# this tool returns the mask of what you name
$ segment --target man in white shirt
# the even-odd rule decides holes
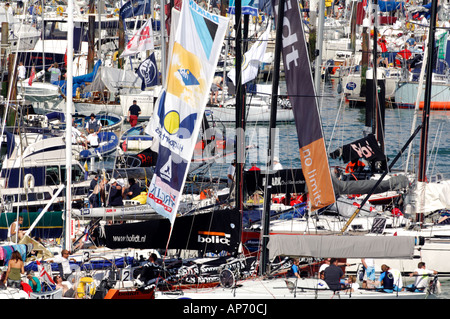
[[[81,144],[86,147],[87,143],[87,139],[85,135],[77,128],[77,124],[74,123],[73,127],[72,128],[72,144]]]
[[[282,170],[283,168],[282,164],[279,162],[279,158],[275,156],[273,159],[273,169],[276,170]]]
[[[61,252],[61,256],[58,256],[51,260],[45,260],[50,263],[54,262],[60,264],[61,266],[60,272],[62,277],[63,281],[66,281],[73,282],[75,278],[73,277],[72,272],[70,265],[69,258],[69,251],[65,249],[64,248]],[[71,258],[72,261],[76,262],[75,258]]]
[[[23,66],[23,62],[19,62],[18,71],[18,77],[19,81],[24,80],[26,76],[26,69],[24,65]]]
[[[94,148],[99,146],[99,142],[97,133],[92,129],[90,129],[90,133],[87,137],[87,147],[92,147]]]
[[[425,262],[419,262],[418,264],[418,268],[412,273],[410,274],[411,278],[412,276],[416,276],[416,279],[414,284],[414,288],[419,291],[423,291],[424,289],[428,287],[430,276],[431,275],[435,275],[439,272],[432,270],[426,269],[426,267]]]

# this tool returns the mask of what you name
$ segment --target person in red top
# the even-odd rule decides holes
[[[405,65],[406,61],[410,58],[412,54],[410,50],[409,51],[408,46],[405,42],[404,49],[398,52],[396,58],[396,63],[398,66]]]
[[[251,163],[252,166],[251,167],[249,170],[250,171],[260,171],[260,167],[259,169],[256,165],[256,163]]]
[[[385,35],[382,35],[380,39],[377,42],[381,49],[381,57],[383,60],[386,67],[388,66],[388,56],[389,54],[387,48],[387,42],[385,38]]]

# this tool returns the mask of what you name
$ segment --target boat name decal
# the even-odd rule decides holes
[[[200,231],[198,233],[198,243],[208,243],[219,244],[230,245],[230,240],[231,236],[232,235],[221,232]]]

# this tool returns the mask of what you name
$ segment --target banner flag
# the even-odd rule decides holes
[[[120,58],[127,56],[134,55],[140,52],[147,50],[154,50],[154,42],[153,31],[151,25],[151,17],[136,33],[128,43],[126,47],[120,56]]]
[[[146,87],[150,87],[155,86],[158,84],[159,73],[158,72],[155,56],[154,51],[147,59],[142,62],[141,63],[136,71],[137,75],[142,79],[142,84],[141,89],[144,91]]]
[[[286,0],[284,8],[283,31],[282,52],[287,90],[292,105],[297,131],[302,169],[308,190],[312,211],[325,207],[334,203],[335,199],[330,171],[322,129],[317,100],[311,72],[309,56],[303,31],[302,18],[298,2],[294,0]],[[279,13],[278,0],[274,0],[275,21]]]
[[[259,68],[260,64],[263,60],[266,50],[271,26],[270,21],[265,32],[261,34],[257,41],[252,46],[244,55],[242,66],[242,85],[256,78]],[[233,83],[235,86],[236,73],[235,68],[232,68],[227,75],[228,77]]]
[[[133,17],[146,14],[151,14],[151,10],[152,6],[151,1],[147,0],[130,0],[127,2],[120,8],[119,13],[121,18],[124,19]]]
[[[151,119],[152,135],[158,146],[158,157],[148,194],[147,203],[153,207],[156,212],[169,219],[173,225],[175,219],[180,198],[202,121],[203,114],[207,103],[212,82],[228,25],[228,18],[207,12],[192,0],[183,2],[180,18],[171,52],[169,53],[167,79],[161,94],[156,103],[154,114]]]

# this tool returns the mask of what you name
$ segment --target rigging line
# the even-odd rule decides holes
[[[442,132],[442,124],[441,122],[438,126],[435,138],[433,145],[432,150],[435,149],[434,159],[433,164],[433,168],[430,174],[431,176],[435,173],[434,172],[436,165],[437,156],[441,138]],[[427,171],[429,171],[429,166],[431,165],[431,161],[428,161],[427,166]],[[432,151],[430,151],[430,154],[429,156],[431,159],[432,155]],[[437,146],[435,145],[438,139]]]

